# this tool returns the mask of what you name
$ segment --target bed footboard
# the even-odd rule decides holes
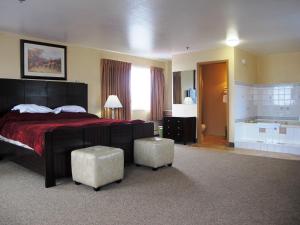
[[[125,124],[111,125],[110,130],[110,146],[120,148],[124,150],[125,163],[129,164],[133,162],[133,148],[134,140],[139,138],[152,137],[154,136],[154,124],[152,123],[143,123],[141,124]]]
[[[136,139],[149,137],[153,137],[154,135],[154,124],[151,122],[147,122],[149,123],[139,124],[134,124],[133,127],[133,137],[134,141]]]
[[[56,179],[54,167],[54,154],[53,145],[53,141],[52,137],[53,137],[52,133],[46,133],[45,136],[45,150],[44,154],[45,162],[45,187],[48,188],[55,186],[56,186]]]
[[[55,178],[66,177],[71,176],[71,153],[73,150],[91,146],[100,145],[109,145],[109,126],[89,126],[91,127],[79,128],[64,128],[55,130],[51,132],[47,132],[45,136],[45,150],[44,155],[45,165],[45,169],[44,173],[45,177],[45,187],[52,187],[56,185]]]
[[[153,123],[146,123],[142,124],[123,124],[103,126],[98,125],[82,128],[63,128],[52,131],[45,134],[45,147],[43,157],[38,156],[35,152],[6,142],[0,141],[0,161],[4,154],[5,155],[9,154],[14,156],[12,160],[21,165],[45,176],[45,187],[48,188],[56,185],[56,179],[62,177],[66,177],[71,175],[71,152],[76,149],[97,145],[112,146],[121,148],[124,150],[125,162],[130,164],[133,160],[133,143],[135,139],[153,136]]]

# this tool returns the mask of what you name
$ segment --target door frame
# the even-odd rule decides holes
[[[229,142],[229,103],[230,105],[229,96],[230,95],[229,88],[229,60],[217,60],[215,61],[198,62],[197,65],[197,144],[201,144],[203,142],[202,138],[203,138],[201,125],[203,121],[202,120],[202,110],[203,96],[203,92],[202,94],[203,89],[201,88],[203,84],[203,81],[202,76],[203,78],[202,70],[203,66],[211,64],[225,63],[227,70],[227,96],[226,111],[227,135],[226,140],[227,138],[227,142]]]

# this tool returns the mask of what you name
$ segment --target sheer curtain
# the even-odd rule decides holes
[[[151,120],[156,121],[162,120],[163,116],[164,100],[164,88],[165,84],[164,77],[163,69],[161,68],[152,67],[151,70]]]
[[[101,59],[101,99],[102,117],[106,118],[110,118],[111,110],[105,109],[104,105],[109,95],[117,95],[123,107],[119,109],[115,109],[115,119],[123,119],[130,120],[131,114],[131,107],[130,100],[131,102],[130,81],[131,67],[131,63],[124,62],[106,59]]]

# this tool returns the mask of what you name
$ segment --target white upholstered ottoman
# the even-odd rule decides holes
[[[99,191],[100,187],[106,184],[114,182],[121,182],[123,178],[124,172],[124,154],[122,149],[110,147],[102,146],[95,146],[72,151],[71,155],[72,177],[76,184],[84,184],[93,187],[95,191]]]
[[[137,166],[141,165],[146,166],[152,167],[153,170],[157,170],[157,168],[167,165],[171,167],[173,162],[174,156],[174,140],[164,138],[152,137],[151,138],[147,138],[137,139],[134,141],[134,161]]]

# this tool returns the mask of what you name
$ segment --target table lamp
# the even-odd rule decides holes
[[[193,104],[193,101],[191,97],[185,97],[184,100],[184,104]]]
[[[117,108],[122,108],[122,104],[121,103],[117,96],[118,95],[109,95],[109,97],[108,97],[104,106],[106,108],[111,108],[112,110],[112,119],[115,119],[114,109]]]

